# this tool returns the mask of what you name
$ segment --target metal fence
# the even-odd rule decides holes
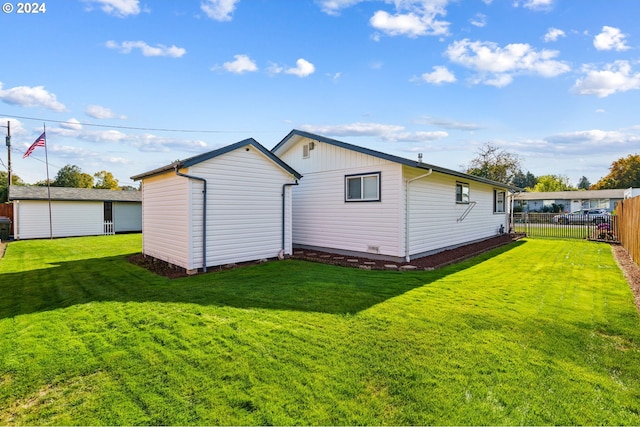
[[[587,216],[574,218],[567,223],[557,216],[559,214],[547,213],[534,213],[522,212],[513,214],[513,222],[512,227],[514,232],[519,233],[524,233],[529,237],[559,238],[570,239],[583,239],[613,242],[619,242],[618,221],[617,216],[611,216],[604,218],[600,218],[595,219]]]

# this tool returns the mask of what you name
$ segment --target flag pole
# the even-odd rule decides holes
[[[51,202],[50,181],[49,177],[48,156],[48,150],[46,136],[46,125],[47,124],[43,123],[43,127],[45,138],[45,145],[44,143],[45,148],[46,170],[46,174],[48,194],[48,203],[49,219],[50,239],[54,238],[53,237],[52,228],[52,213]]]

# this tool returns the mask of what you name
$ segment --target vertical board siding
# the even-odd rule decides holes
[[[506,225],[507,213],[493,213],[493,186],[473,181],[464,180],[451,176],[435,172],[429,176],[409,184],[409,220],[410,224],[409,237],[410,244],[409,253],[413,255],[429,252],[456,245],[497,235],[500,225]],[[470,205],[456,203],[455,192],[456,182],[464,182],[469,184],[470,192],[470,201],[477,202],[462,222],[458,220]],[[404,166],[406,179],[410,179],[421,174],[421,172]]]
[[[37,200],[23,200],[14,203],[16,215],[18,219],[14,233],[14,238],[19,239],[48,238],[52,235],[56,237],[64,237],[98,235],[103,234],[103,221],[104,213],[103,202],[71,201],[51,201],[51,218],[52,228],[50,233],[49,210],[49,202]]]
[[[632,198],[626,199],[619,203],[616,210],[618,217],[618,229],[619,239],[622,245],[627,251],[636,264],[640,266],[640,195]]]
[[[293,178],[270,159],[252,146],[246,146],[195,165],[189,169],[188,174],[207,179],[207,267],[275,257],[282,249],[282,184],[294,182]],[[197,266],[202,266],[202,183],[192,180],[191,201],[191,221],[193,225],[193,240],[191,244],[193,263]],[[290,236],[290,231],[284,233]]]
[[[142,229],[142,208],[141,203],[129,202],[113,202],[113,208],[114,230],[116,233],[125,232],[140,232]]]
[[[172,173],[148,178],[143,181],[143,202],[142,206],[143,226],[143,253],[153,257],[187,269],[195,268],[190,261],[190,229],[189,204],[190,200],[188,191],[189,181]]]
[[[303,140],[281,155],[282,159],[303,175],[300,185],[293,189],[293,241],[295,245],[302,245],[359,252],[366,252],[392,256],[403,256],[404,249],[399,228],[402,213],[401,206],[403,198],[402,183],[402,169],[400,165],[368,155],[321,142],[315,142],[315,146],[307,159],[302,159],[302,147],[309,140]],[[381,172],[381,202],[345,202],[345,175]]]

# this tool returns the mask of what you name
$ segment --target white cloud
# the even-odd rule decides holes
[[[318,125],[305,125],[300,128],[313,133],[338,137],[375,137],[385,141],[394,142],[421,142],[432,141],[444,138],[448,136],[448,132],[438,131],[431,132],[423,131],[410,132],[406,131],[404,126],[378,123],[367,123],[357,122],[349,124],[320,126]]]
[[[514,4],[515,8],[521,5],[526,8],[533,10],[549,10],[553,6],[554,0],[515,0]]]
[[[612,27],[607,26],[603,26],[602,32],[594,37],[593,43],[597,50],[611,50],[622,51],[630,48],[625,43],[626,35],[622,34],[620,29]]]
[[[239,54],[241,55],[234,55],[235,60],[223,63],[223,67],[226,71],[237,74],[242,74],[246,72],[254,72],[258,70],[258,68],[254,61],[247,55]]]
[[[487,21],[487,17],[486,15],[481,13],[477,13],[469,22],[473,25],[481,28],[486,26]]]
[[[110,49],[114,49],[118,50],[122,53],[129,54],[135,49],[139,49],[143,55],[143,56],[152,57],[158,56],[167,57],[179,58],[186,54],[186,49],[177,47],[174,45],[168,47],[159,43],[156,47],[148,45],[145,41],[125,41],[120,44],[111,40],[105,43],[105,46]]]
[[[504,47],[500,47],[496,43],[479,41],[473,42],[466,39],[452,43],[444,53],[452,62],[462,65],[479,73],[472,81],[476,83],[482,83],[502,87],[511,83],[514,74],[526,73],[539,75],[543,77],[553,77],[569,71],[570,67],[564,62],[553,59],[558,55],[558,51],[546,50],[537,51],[527,44],[509,44]]]
[[[57,101],[56,95],[49,92],[42,86],[28,87],[30,86],[19,86],[4,90],[2,82],[0,82],[0,100],[8,104],[17,105],[24,107],[43,107],[54,111],[61,112],[66,110],[66,107],[61,103]]]
[[[12,138],[16,136],[22,136],[30,134],[25,128],[21,121],[14,118],[0,117],[0,122],[4,127],[8,121],[10,124]]]
[[[640,89],[640,73],[632,73],[631,66],[628,61],[617,61],[612,64],[607,64],[604,69],[600,70],[596,69],[589,65],[582,67],[586,75],[583,79],[578,79],[574,87],[574,91],[581,95],[595,95],[601,99],[617,92],[624,92],[636,89]]]
[[[564,31],[556,28],[551,28],[550,27],[544,37],[544,41],[547,42],[553,42],[557,41],[559,37],[565,37],[566,35]]]
[[[75,130],[81,130],[82,128],[82,124],[77,120],[78,119],[72,118],[60,124],[60,128]]]
[[[321,9],[323,12],[334,16],[339,14],[340,10],[354,5],[363,1],[364,0],[317,0],[317,3],[321,5]]]
[[[85,114],[91,117],[98,119],[109,119],[113,118],[126,119],[126,116],[122,115],[118,115],[114,113],[111,109],[101,106],[97,105],[89,105],[85,110]]]
[[[561,133],[544,138],[547,141],[555,145],[556,149],[562,150],[566,152],[580,152],[586,148],[597,149],[602,149],[603,146],[620,146],[635,145],[640,141],[640,137],[636,135],[617,131],[608,131],[596,129]]]
[[[107,14],[119,17],[125,17],[131,15],[136,15],[140,13],[139,0],[84,0],[85,2],[90,4],[95,3],[99,4],[101,10]]]
[[[315,72],[315,66],[307,60],[301,58],[296,61],[296,67],[288,68],[284,72],[288,74],[292,74],[302,78],[303,77],[307,77]]]
[[[484,128],[478,124],[472,123],[468,123],[455,121],[447,119],[441,119],[427,116],[419,119],[414,123],[435,126],[453,130],[472,131],[476,131]]]
[[[234,12],[236,5],[240,0],[206,0],[201,3],[201,10],[203,10],[208,17],[217,21],[229,21],[232,19],[231,14]]]
[[[455,75],[451,72],[444,66],[434,66],[433,69],[434,71],[430,73],[425,73],[421,75],[421,79],[426,82],[431,84],[440,85],[444,83],[452,83],[456,81]]]

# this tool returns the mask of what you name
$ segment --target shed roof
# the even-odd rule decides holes
[[[62,187],[50,187],[51,200],[70,201],[99,201],[122,202],[141,202],[143,194],[139,191],[120,191],[104,189],[72,188]],[[20,186],[12,185],[9,189],[9,200],[49,200],[49,192],[47,187],[29,186]]]
[[[623,199],[624,195],[625,189],[608,189],[606,190],[587,190],[569,191],[547,192],[524,192],[516,194],[514,198],[518,200],[575,200],[579,199],[583,200],[590,199]]]
[[[437,166],[393,155],[347,143],[319,135],[300,130],[294,129],[281,141],[275,146],[272,150],[276,155],[287,150],[301,139],[306,138],[336,146],[386,160],[411,167],[428,170],[430,169],[436,172],[454,176],[462,179],[480,182],[503,188],[507,188],[513,190],[521,190],[511,185],[460,172]]]
[[[299,179],[303,176],[289,166],[274,154],[251,137],[233,144],[205,153],[192,157],[183,160],[179,160],[170,164],[147,172],[132,176],[131,179],[135,180],[139,180],[172,171],[178,168],[186,168],[240,148],[250,145],[254,147],[287,172],[292,174],[295,178]]]

